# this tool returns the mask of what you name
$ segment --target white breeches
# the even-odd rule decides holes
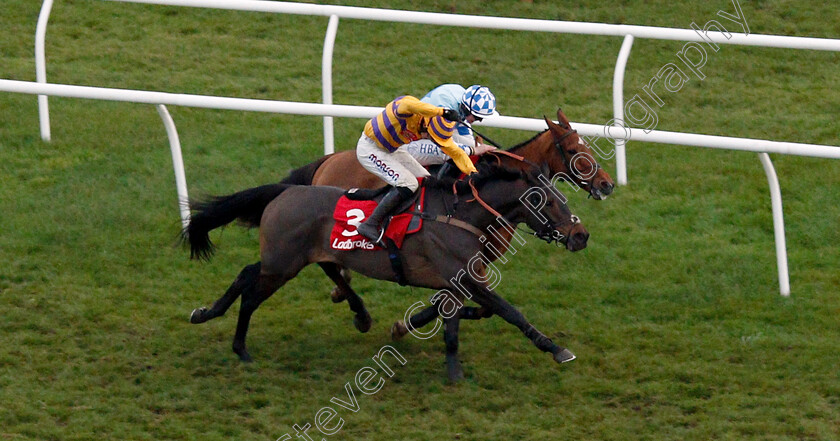
[[[389,152],[381,148],[372,140],[363,134],[358,141],[356,152],[358,160],[365,169],[374,174],[390,185],[398,187],[407,187],[413,191],[417,190],[419,186],[416,178],[430,176],[428,171],[402,147],[393,152]]]

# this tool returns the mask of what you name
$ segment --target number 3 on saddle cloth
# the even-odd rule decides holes
[[[334,213],[335,224],[330,237],[331,248],[341,250],[353,250],[357,249],[378,250],[382,249],[357,232],[356,227],[372,214],[377,205],[377,201],[369,200],[353,200],[352,189],[338,200]],[[420,230],[422,226],[422,219],[406,211],[422,212],[425,193],[425,188],[421,188],[419,197],[401,213],[393,216],[387,222],[385,237],[393,241],[397,248],[400,248],[406,235],[414,233]]]

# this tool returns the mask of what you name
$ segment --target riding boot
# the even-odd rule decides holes
[[[412,190],[406,187],[392,187],[379,203],[371,215],[362,223],[357,226],[357,231],[365,237],[377,244],[380,242],[384,234],[384,230],[380,226],[387,215],[389,214],[404,202],[408,200],[414,193]]]

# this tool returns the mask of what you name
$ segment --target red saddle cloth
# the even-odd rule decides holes
[[[347,250],[363,249],[370,250],[377,250],[382,248],[373,243],[365,237],[358,233],[356,227],[372,214],[377,205],[377,201],[365,200],[352,200],[343,195],[338,201],[333,215],[335,222],[330,238],[330,245],[332,249]],[[385,236],[393,240],[396,246],[400,249],[406,235],[419,231],[422,226],[422,219],[406,212],[393,216],[386,229]],[[418,212],[422,211],[425,192],[425,188],[421,188],[420,198],[409,209],[413,209]]]

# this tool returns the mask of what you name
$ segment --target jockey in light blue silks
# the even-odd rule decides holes
[[[487,87],[474,85],[466,89],[457,84],[445,84],[435,88],[424,96],[421,101],[437,106],[458,111],[462,121],[471,124],[486,117],[497,115],[495,97]],[[450,159],[431,139],[420,139],[407,144],[405,148],[422,166],[441,164]],[[455,143],[469,155],[481,155],[496,148],[482,143],[478,143],[469,127],[459,123],[456,127],[456,131],[452,138]]]

